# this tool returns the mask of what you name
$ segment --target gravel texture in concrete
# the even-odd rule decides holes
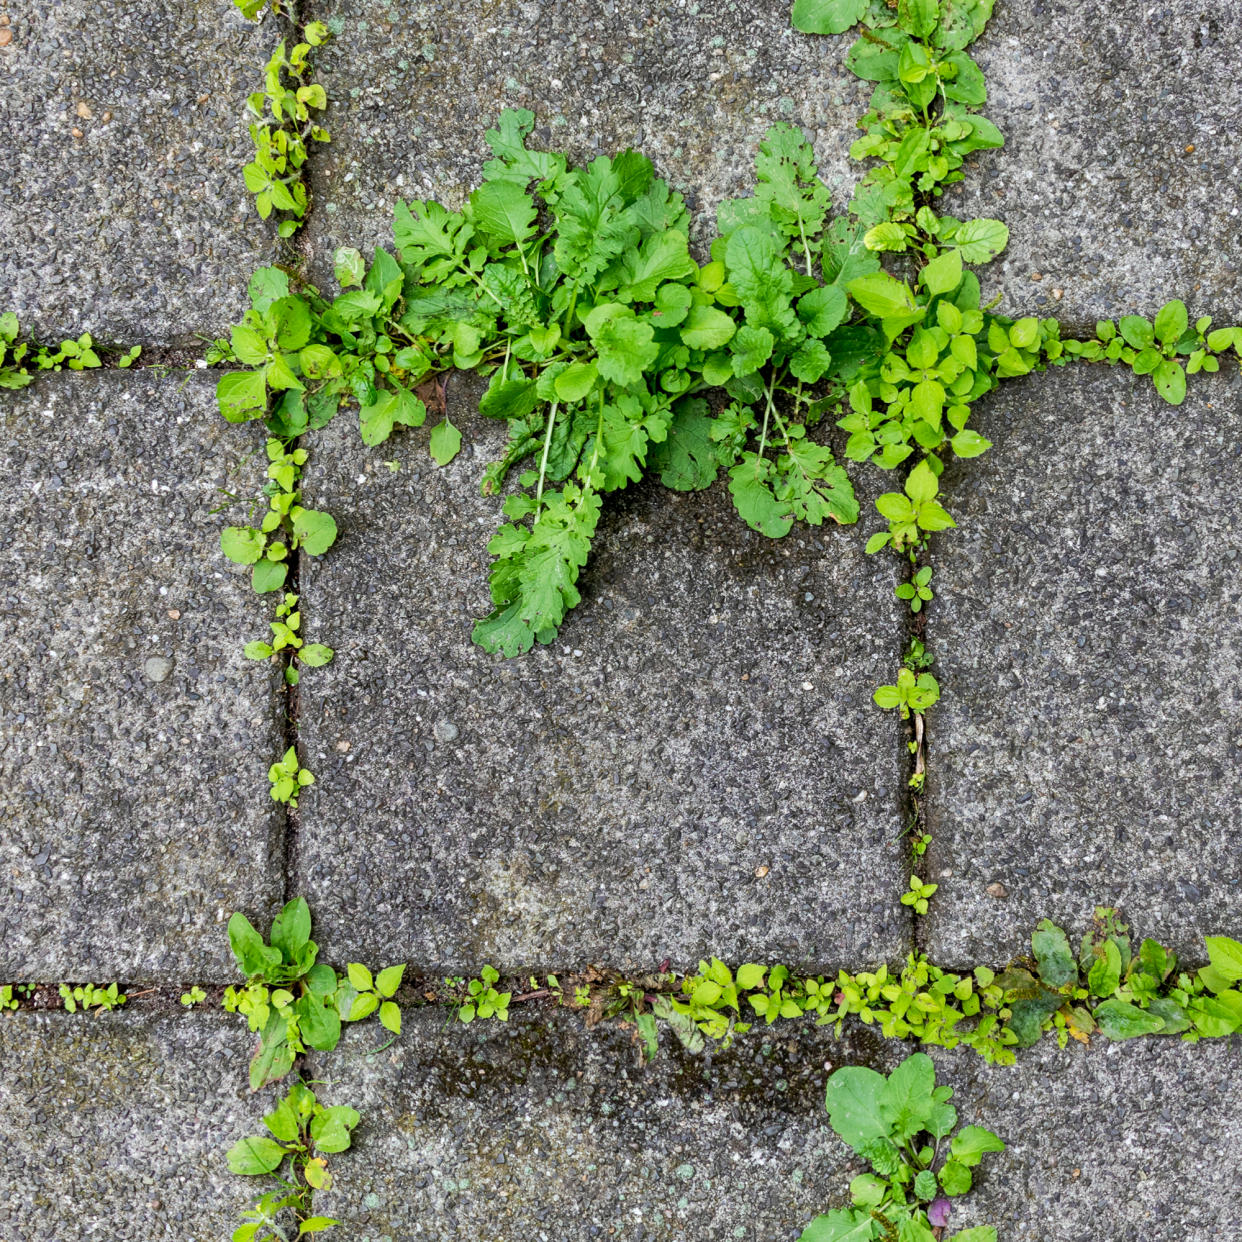
[[[352,1028],[335,1055],[312,1058],[323,1100],[352,1103],[363,1114],[348,1167],[342,1161],[334,1192],[317,1197],[317,1208],[339,1217],[351,1237],[421,1239],[449,1242],[630,1238],[654,1242],[699,1242],[703,1239],[795,1239],[815,1213],[844,1202],[849,1180],[864,1168],[827,1126],[823,1091],[828,1072],[842,1064],[865,1063],[886,1071],[900,1059],[900,1047],[864,1033],[842,1040],[808,1024],[796,1033],[753,1030],[710,1061],[687,1056],[666,1031],[657,1061],[640,1069],[632,1034],[612,1023],[587,1031],[579,1015],[527,1009],[501,1022],[446,1026],[444,1013],[407,1014],[405,1032],[393,1047],[372,1057],[373,1033]]]
[[[266,769],[283,747],[275,672],[243,659],[244,641],[265,634],[268,604],[252,594],[244,571],[226,561],[219,550],[221,486],[246,494],[261,483],[261,438],[250,429],[229,428],[217,415],[211,377],[102,371],[45,377],[0,404],[0,505],[6,537],[0,556],[0,702],[0,979],[79,979],[104,975],[151,982],[224,977],[229,958],[223,920],[237,907],[265,917],[281,892],[281,819],[268,797]]]
[[[235,1140],[261,1131],[262,1100],[247,1093],[246,1072],[250,1040],[242,1020],[217,1013],[160,1017],[119,1012],[95,1018],[81,1013],[0,1014],[0,1132],[5,1136],[0,1144],[0,1237],[6,1242],[34,1242],[108,1239],[118,1242],[220,1242],[241,1220],[240,1213],[257,1198],[259,1181],[230,1174],[224,1154]]]
[[[1032,376],[987,399],[977,423],[996,446],[982,458],[953,466],[945,490],[960,528],[936,538],[936,598],[927,633],[945,695],[930,719],[930,872],[940,885],[928,923],[932,955],[945,962],[997,961],[1026,947],[1031,929],[1045,915],[1081,930],[1097,904],[1121,907],[1137,935],[1159,937],[1199,962],[1205,958],[1200,936],[1242,929],[1242,851],[1232,825],[1242,789],[1242,523],[1236,499],[1242,491],[1242,381],[1233,374],[1197,377],[1185,405],[1175,410],[1127,370],[1085,369]]]
[[[850,37],[812,39],[791,29],[787,6],[752,0],[719,3],[619,0],[594,6],[563,0],[496,4],[478,0],[401,5],[373,0],[344,0],[318,6],[319,13],[341,22],[341,34],[321,54],[334,142],[314,161],[312,182],[318,195],[312,227],[316,272],[330,273],[333,247],[390,245],[393,199],[434,199],[457,207],[481,179],[481,164],[491,156],[483,137],[504,108],[528,108],[538,117],[534,142],[582,161],[632,146],[644,152],[673,186],[683,192],[696,216],[700,242],[713,236],[715,206],[723,199],[751,193],[754,155],[765,130],[777,120],[802,125],[814,142],[824,177],[843,206],[857,173],[846,155],[871,89],[842,68]]]
[[[248,274],[272,252],[273,230],[256,215],[240,173],[251,152],[245,97],[262,86],[264,64],[277,43],[276,22],[248,23],[228,0],[191,0],[169,6],[128,0],[69,0],[51,4],[12,0],[5,7],[10,38],[0,51],[0,270],[1,310],[13,310],[38,339],[54,340],[88,331],[103,343],[168,343],[221,334],[244,310]]]
[[[979,215],[1002,218],[1012,231],[1008,251],[984,276],[985,293],[1004,292],[1003,310],[1056,316],[1087,329],[1098,319],[1138,312],[1150,316],[1168,299],[1183,296],[1195,315],[1214,313],[1220,322],[1242,322],[1242,97],[1237,70],[1242,60],[1242,26],[1236,6],[1179,0],[998,0],[993,21],[972,50],[985,74],[990,97],[983,110],[1007,138],[1004,150],[985,152],[972,173],[943,199],[944,208],[958,216]]]
[[[802,530],[776,542],[747,531],[724,488],[681,496],[652,483],[608,499],[593,555],[579,583],[584,599],[554,644],[507,662],[471,645],[472,619],[488,612],[486,544],[500,516],[498,499],[478,496],[478,476],[503,439],[503,428],[478,419],[449,393],[469,445],[446,470],[428,461],[425,429],[366,450],[344,414],[315,449],[306,478],[310,502],[335,514],[342,533],[334,552],[304,572],[304,610],[316,638],[337,648],[336,661],[302,682],[301,738],[319,783],[303,797],[297,871],[327,945],[442,968],[567,968],[593,961],[630,969],[692,964],[703,954],[829,964],[871,962],[905,956],[909,923],[896,899],[906,880],[899,800],[906,760],[897,721],[874,709],[870,692],[899,664],[901,641],[891,561],[865,557],[860,529]]]
[[[1098,1039],[1088,1051],[1075,1043],[1062,1052],[1051,1039],[1021,1054],[1017,1067],[990,1068],[968,1050],[934,1052],[939,1082],[953,1086],[960,1123],[983,1125],[1008,1143],[1006,1152],[986,1155],[969,1196],[956,1202],[946,1234],[972,1225],[993,1224],[1002,1242],[1217,1242],[1242,1236],[1242,1208],[1236,1192],[1242,1155],[1242,1045],[1236,1037],[1190,1045],[1173,1038],[1148,1038],[1115,1045]]]

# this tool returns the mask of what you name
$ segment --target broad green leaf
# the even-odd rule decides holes
[[[793,517],[788,503],[777,499],[772,490],[770,479],[771,462],[761,462],[754,453],[744,453],[742,458],[730,471],[729,489],[739,515],[753,529],[771,538],[784,537],[792,527]]]
[[[925,459],[913,469],[905,482],[904,489],[908,497],[917,505],[922,505],[934,499],[938,492],[938,480],[929,463]]]
[[[805,294],[797,303],[796,312],[810,336],[823,338],[839,326],[848,313],[848,298],[844,290],[834,285],[826,285]]]
[[[720,448],[711,438],[711,430],[714,424],[707,402],[699,397],[678,401],[674,408],[673,415],[666,440],[650,445],[648,460],[649,467],[660,472],[661,483],[676,491],[702,490],[716,481],[720,462]]]
[[[298,651],[297,657],[300,662],[312,667],[321,667],[330,662],[334,654],[334,650],[322,644],[307,644]]]
[[[799,1236],[799,1242],[869,1242],[879,1236],[879,1225],[868,1212],[848,1208],[832,1210],[813,1219]]]
[[[304,897],[297,897],[286,904],[273,921],[270,936],[271,945],[282,952],[286,960],[293,961],[309,940],[311,929],[311,918],[308,905]]]
[[[960,1231],[949,1238],[945,1242],[998,1242],[998,1236],[996,1228],[992,1226],[977,1226]]]
[[[729,236],[725,252],[730,285],[744,308],[748,325],[771,330],[776,337],[783,337],[793,333],[798,327],[791,302],[793,284],[792,275],[785,263],[779,241],[772,232],[758,227],[744,227]]]
[[[923,1053],[915,1053],[902,1062],[889,1076],[881,1100],[881,1112],[888,1125],[888,1133],[899,1143],[913,1137],[928,1127],[933,1101],[932,1094],[935,1088],[935,1069],[930,1057]]]
[[[329,513],[307,509],[295,510],[293,518],[294,533],[304,551],[310,555],[319,555],[326,551],[336,541],[337,529],[334,518]]]
[[[380,1006],[381,1001],[374,993],[369,991],[357,994],[350,1004],[346,1020],[353,1022],[362,1020],[369,1016]]]
[[[277,300],[289,294],[289,278],[286,272],[276,267],[269,266],[256,269],[248,284],[248,294],[254,309],[263,313]]]
[[[380,1021],[383,1026],[394,1034],[400,1035],[401,1031],[401,1010],[395,1002],[387,1000],[380,1004]]]
[[[339,1220],[322,1216],[314,1216],[303,1220],[299,1226],[298,1236],[325,1231],[340,1224]],[[235,1237],[234,1242],[238,1242]]]
[[[1009,235],[1008,227],[1000,221],[993,219],[981,218],[964,222],[953,235],[951,243],[958,247],[965,262],[973,264],[983,264],[995,259],[1007,246]]]
[[[954,452],[958,457],[965,458],[977,457],[992,447],[992,442],[971,429],[963,429],[952,437],[950,442]]]
[[[236,912],[230,917],[227,927],[229,943],[239,968],[247,976],[262,975],[282,964],[280,951],[268,946],[243,913]]]
[[[448,465],[455,457],[460,449],[462,441],[462,435],[459,429],[445,418],[431,432],[429,450],[432,457],[442,467]]]
[[[681,338],[685,344],[694,349],[713,350],[722,347],[730,341],[736,332],[736,325],[732,317],[717,308],[703,305],[692,305],[680,329]]]
[[[1078,980],[1078,969],[1064,931],[1049,920],[1044,918],[1032,936],[1032,948],[1038,964],[1041,980],[1051,988],[1060,988]]]
[[[585,326],[598,352],[597,364],[602,377],[625,387],[638,385],[646,369],[652,365],[659,353],[659,348],[654,342],[654,330],[649,322],[638,319],[632,309],[619,303],[607,303],[594,309],[586,318]]]
[[[361,992],[370,990],[373,986],[373,978],[369,969],[361,963],[348,963],[347,968],[347,974],[349,981],[354,988]]]
[[[1119,986],[1121,975],[1122,965],[1120,949],[1114,941],[1108,940],[1101,946],[1102,952],[1091,965],[1088,974],[1088,989],[1091,995],[1103,998],[1111,997]]]
[[[470,202],[475,222],[486,234],[501,244],[521,244],[533,234],[537,212],[534,204],[523,188],[511,181],[488,181],[470,195]]]
[[[1119,999],[1111,999],[1103,1002],[1094,1009],[1093,1015],[1100,1029],[1108,1039],[1118,1041],[1159,1032],[1165,1024],[1159,1016],[1146,1012],[1133,1004]]]
[[[273,1139],[263,1136],[252,1136],[240,1140],[229,1149],[226,1158],[230,1171],[236,1174],[248,1176],[268,1174],[278,1168],[286,1156],[286,1149]]]
[[[1183,301],[1175,299],[1165,304],[1157,314],[1154,323],[1155,337],[1165,345],[1172,345],[1187,331],[1189,324],[1187,309]]]
[[[832,1128],[845,1143],[856,1150],[871,1140],[888,1137],[890,1124],[885,1112],[884,1104],[888,1082],[884,1076],[866,1067],[847,1067],[836,1071],[829,1077],[826,1090],[826,1106]]]
[[[288,569],[287,563],[283,561],[277,562],[265,559],[256,562],[252,570],[252,589],[260,595],[281,589],[284,585],[287,577]]]
[[[984,1128],[973,1125],[967,1125],[951,1141],[951,1153],[956,1160],[968,1167],[978,1166],[984,1154],[1005,1151],[1006,1144],[997,1136]]]
[[[221,550],[227,558],[237,564],[252,565],[261,558],[268,539],[263,532],[252,527],[227,526],[222,530],[220,538]]]
[[[231,423],[247,422],[263,416],[267,406],[267,390],[263,371],[236,371],[223,374],[217,383],[217,404],[223,417]]]
[[[1204,938],[1212,967],[1222,978],[1231,983],[1242,981],[1242,943],[1228,937],[1218,936]]]
[[[865,310],[882,319],[897,318],[907,315],[918,308],[913,294],[907,285],[882,272],[878,272],[852,280],[847,287],[850,296]]]
[[[902,28],[920,39],[926,39],[932,34],[940,17],[940,9],[939,0],[898,0],[898,20]]]
[[[554,385],[557,396],[561,401],[570,403],[581,401],[595,388],[599,375],[598,367],[595,363],[575,362],[555,377]]]
[[[395,994],[401,982],[405,968],[405,964],[398,964],[381,970],[375,978],[375,989],[381,997],[390,998]]]
[[[963,258],[960,250],[946,250],[924,267],[920,275],[921,284],[933,295],[941,295],[953,293],[961,282],[963,271]]]
[[[1178,362],[1171,360],[1164,360],[1154,369],[1153,378],[1158,392],[1167,403],[1177,406],[1183,403],[1187,390],[1187,380],[1185,371]]]
[[[340,1016],[335,1008],[325,1004],[322,997],[312,994],[298,998],[294,1007],[299,1019],[299,1026],[304,1040],[309,1046],[322,1051],[329,1051],[335,1048],[340,1041],[341,1027]]]
[[[619,297],[628,302],[654,302],[659,288],[665,281],[679,281],[698,274],[698,266],[689,255],[687,235],[683,232],[670,230],[657,233],[647,238],[640,247],[623,254],[618,271]]]
[[[792,13],[792,23],[797,30],[809,34],[840,34],[859,22],[867,11],[869,0],[796,0]]]
[[[1131,315],[1122,317],[1118,322],[1118,328],[1124,340],[1135,349],[1140,350],[1153,346],[1155,339],[1155,334],[1153,324],[1142,316]]]

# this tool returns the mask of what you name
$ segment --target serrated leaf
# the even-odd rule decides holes
[[[680,329],[680,334],[684,343],[693,349],[712,350],[722,347],[732,339],[736,331],[736,325],[732,317],[716,307],[692,304]]]
[[[251,565],[258,561],[263,554],[267,539],[264,533],[253,527],[228,526],[222,530],[220,538],[221,550],[228,559],[238,564]]]
[[[238,1175],[250,1176],[267,1174],[278,1168],[286,1156],[286,1149],[273,1139],[265,1136],[250,1136],[235,1143],[227,1152],[226,1159],[230,1171]]]
[[[769,537],[778,538],[787,534],[793,525],[792,506],[787,502],[778,500],[771,487],[772,463],[759,459],[755,453],[744,453],[739,461],[729,472],[730,481],[729,488],[739,515],[753,529]]]
[[[1008,227],[1002,222],[994,219],[982,218],[967,221],[958,227],[952,238],[952,244],[958,247],[965,262],[978,265],[989,262],[997,257],[1007,246],[1009,235]]]
[[[476,226],[501,245],[521,244],[533,234],[537,212],[534,203],[520,185],[508,180],[487,181],[472,193],[469,200]]]
[[[917,308],[913,294],[907,285],[883,272],[877,272],[851,281],[847,287],[850,296],[865,310],[882,319],[906,317]]]
[[[218,408],[225,420],[231,423],[241,423],[262,417],[267,409],[267,387],[262,371],[238,371],[225,373],[218,379],[216,392]]]
[[[868,0],[795,0],[791,20],[796,29],[808,34],[840,34],[860,21],[868,9]]]
[[[672,420],[666,440],[652,445],[647,456],[650,469],[659,471],[662,484],[674,490],[681,491],[702,490],[716,481],[720,463],[718,446],[710,439],[713,421],[706,401],[698,398],[680,400],[674,407]]]
[[[660,350],[654,342],[654,330],[649,322],[638,319],[632,309],[619,303],[607,303],[594,309],[586,318],[585,325],[598,354],[597,363],[600,373],[604,378],[626,387],[639,385],[645,370],[653,364]]]

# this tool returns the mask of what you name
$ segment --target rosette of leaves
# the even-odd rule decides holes
[[[491,372],[480,413],[507,421],[509,434],[503,457],[484,474],[483,492],[498,492],[516,467],[520,489],[504,501],[505,522],[488,547],[495,558],[490,581],[493,613],[475,626],[474,640],[487,650],[513,656],[552,639],[568,610],[580,600],[576,583],[594,537],[604,494],[624,488],[654,466],[675,486],[704,486],[715,477],[711,448],[703,434],[704,406],[691,395],[712,382],[704,374],[718,369],[736,325],[716,304],[721,280],[700,270],[688,250],[688,215],[682,198],[655,176],[649,159],[633,151],[596,159],[586,168],[570,168],[564,156],[527,149],[532,113],[507,111],[487,137],[495,157],[484,166],[484,181],[457,213],[432,202],[398,203],[394,235],[406,274],[403,327],[440,353],[451,350],[455,365]],[[660,453],[675,428],[686,432]]]
[[[289,1193],[274,1192],[264,1196],[246,1216],[251,1218],[233,1233],[233,1242],[265,1242],[289,1237],[277,1223],[280,1210],[292,1210],[298,1221],[297,1237],[326,1230],[340,1223],[332,1218],[310,1215],[313,1190],[328,1191],[332,1184],[327,1157],[348,1150],[361,1116],[350,1105],[323,1106],[309,1087],[297,1081],[277,1106],[262,1118],[269,1134],[244,1137],[229,1149],[226,1159],[231,1172],[244,1176],[273,1175],[283,1182]],[[287,1164],[292,1170],[292,1182],[281,1177],[281,1171]]]
[[[1005,1150],[1004,1142],[988,1130],[971,1124],[956,1132],[957,1112],[949,1102],[953,1092],[948,1086],[936,1086],[934,1065],[928,1055],[916,1052],[887,1076],[865,1067],[846,1067],[833,1072],[828,1081],[825,1100],[831,1126],[840,1138],[873,1169],[850,1182],[851,1207],[833,1210],[814,1219],[801,1234],[801,1242],[861,1242],[900,1237],[903,1242],[935,1242],[951,1214],[951,1200],[970,1191],[975,1170],[986,1154]],[[997,1234],[993,1227],[976,1227],[953,1234],[947,1242],[996,1242]]]

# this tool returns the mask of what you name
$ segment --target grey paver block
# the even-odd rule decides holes
[[[1006,1152],[986,1156],[970,1195],[957,1201],[947,1234],[970,1225],[993,1224],[1003,1242],[1217,1242],[1242,1236],[1242,1209],[1237,1196],[1237,1172],[1242,1154],[1242,1046],[1236,1038],[1189,1045],[1174,1039],[1147,1038],[1113,1046],[1100,1039],[1088,1050],[1075,1045],[1061,1052],[1051,1040],[1021,1054],[1016,1067],[988,1067],[969,1051],[935,1052],[939,1082],[953,1086],[960,1122],[989,1127],[1008,1144]]]
[[[999,960],[1026,947],[1033,925],[1045,915],[1081,930],[1097,904],[1121,906],[1136,934],[1163,938],[1184,955],[1203,960],[1202,934],[1237,931],[1242,922],[1242,856],[1233,827],[1242,787],[1242,627],[1242,522],[1236,502],[1242,483],[1242,381],[1233,374],[1200,377],[1184,406],[1174,410],[1128,372],[1081,368],[1032,377],[989,398],[977,422],[996,445],[986,456],[953,468],[945,487],[960,528],[939,538],[934,553],[937,595],[928,630],[945,696],[930,717],[932,872],[941,885],[930,918],[932,955],[956,963]],[[1009,893],[999,900],[985,891],[997,882]]]
[[[461,1242],[625,1237],[655,1242],[696,1242],[708,1238],[794,1239],[815,1213],[844,1200],[848,1180],[863,1168],[830,1130],[824,1108],[824,1085],[831,1068],[861,1061],[886,1071],[901,1058],[901,1047],[862,1032],[838,1041],[826,1030],[799,1025],[799,1034],[752,1031],[710,1062],[685,1056],[666,1031],[657,1061],[640,1069],[631,1035],[611,1022],[587,1031],[579,1015],[513,1010],[509,1022],[446,1023],[443,1012],[406,1013],[404,1033],[391,1049],[368,1058],[375,1038],[364,1030],[349,1030],[337,1053],[312,1060],[322,1100],[352,1103],[363,1114],[347,1167],[342,1157],[333,1192],[317,1197],[316,1208],[336,1215],[353,1236]]]
[[[219,335],[242,314],[249,273],[272,252],[272,230],[255,215],[240,173],[252,150],[244,107],[247,94],[262,87],[263,67],[277,40],[276,23],[248,24],[231,4],[206,0],[155,7],[132,0],[78,0],[53,4],[14,0],[6,6],[13,40],[0,51],[0,272],[3,310],[14,310],[38,339],[56,338],[88,330],[104,342],[170,343],[202,334]]]
[[[472,618],[488,612],[486,545],[500,513],[497,498],[479,498],[477,480],[503,440],[503,429],[470,415],[464,403],[454,417],[475,443],[444,471],[427,461],[425,431],[368,451],[342,415],[307,467],[307,495],[334,514],[343,532],[335,549],[302,576],[309,636],[337,648],[336,660],[302,682],[301,738],[319,782],[303,798],[298,881],[317,914],[317,934],[337,952],[413,960],[426,968],[563,968],[594,961],[635,969],[695,961],[701,954],[835,964],[904,957],[909,924],[895,898],[905,883],[899,795],[906,760],[896,722],[872,706],[872,687],[896,669],[901,641],[890,561],[866,557],[858,528],[797,532],[775,543],[746,530],[723,487],[686,497],[652,484],[608,500],[593,559],[579,584],[585,598],[556,643],[507,663],[471,645]]]
[[[1008,253],[981,274],[986,294],[1003,291],[1006,311],[1058,316],[1080,326],[1135,311],[1150,315],[1170,298],[1183,296],[1196,314],[1212,313],[1231,323],[1242,317],[1242,177],[1242,93],[1236,68],[1242,58],[1242,29],[1233,10],[1190,0],[1169,0],[1156,6],[1141,0],[1002,0],[983,38],[972,49],[988,80],[989,98],[983,111],[1000,127],[1008,143],[1001,151],[984,152],[975,170],[943,199],[944,209],[962,217],[975,214],[1002,218],[1012,230]]]
[[[220,1242],[240,1220],[240,1212],[258,1197],[258,1180],[233,1176],[226,1167],[224,1153],[238,1138],[261,1130],[259,1100],[248,1095],[246,1073],[250,1041],[243,1021],[219,1014],[156,1016],[118,1012],[101,1017],[22,1013],[0,1016],[0,1132],[5,1136],[0,1148],[0,1238],[5,1242],[90,1239]]]
[[[321,52],[333,140],[314,160],[312,183],[318,195],[312,225],[316,272],[330,275],[332,250],[338,245],[390,245],[393,198],[435,199],[456,207],[480,181],[482,163],[491,156],[483,137],[505,107],[529,108],[538,117],[534,142],[584,160],[633,146],[647,154],[695,212],[700,240],[711,239],[717,202],[751,192],[756,146],[771,123],[784,120],[803,126],[814,141],[824,177],[843,206],[857,172],[846,155],[871,89],[841,68],[849,38],[811,39],[791,29],[786,7],[759,0],[689,5],[672,0],[585,5],[568,0],[497,5],[478,0],[395,5],[368,0],[341,0],[323,10],[344,23],[342,34]]]
[[[261,483],[261,439],[249,429],[230,428],[217,416],[211,377],[114,371],[51,376],[6,397],[0,408],[0,505],[6,537],[0,556],[0,702],[0,978],[52,980],[104,976],[155,981],[221,977],[229,958],[222,919],[239,906],[264,917],[282,892],[281,821],[267,795],[266,767],[282,750],[279,700],[272,671],[243,659],[241,645],[266,631],[267,609],[219,550],[218,484],[244,493]],[[240,473],[229,473],[247,453],[251,460]]]

